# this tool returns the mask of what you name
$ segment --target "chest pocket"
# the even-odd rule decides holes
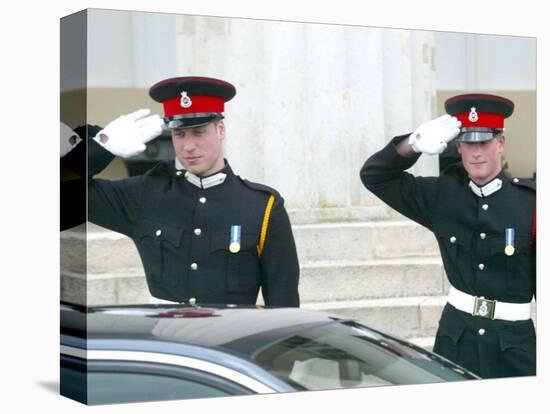
[[[154,282],[174,286],[178,285],[181,280],[183,258],[181,249],[181,245],[184,229],[182,226],[171,225],[153,220],[144,220],[138,225],[135,239],[143,264],[147,278]]]
[[[470,231],[459,228],[444,228],[436,233],[437,240],[441,250],[446,257],[442,258],[446,261],[450,261],[455,262],[456,265],[458,260],[464,262],[469,258],[471,249],[473,233]]]
[[[259,262],[256,249],[259,239],[259,234],[255,233],[241,233],[240,250],[234,254],[229,250],[230,240],[230,236],[229,232],[220,232],[211,234],[210,245],[210,254],[214,256],[218,259],[224,258],[225,266],[225,289],[249,289],[260,284],[260,273]]]
[[[531,245],[529,236],[516,236],[514,243],[515,252],[511,255],[506,255],[504,251],[505,247],[505,240],[503,235],[500,237],[496,237],[490,241],[490,246],[491,260],[498,266],[505,270],[507,287],[514,290],[530,291],[531,287],[531,275],[533,271],[531,260]]]

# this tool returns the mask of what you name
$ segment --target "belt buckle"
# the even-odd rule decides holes
[[[496,304],[496,300],[489,300],[482,297],[475,297],[473,315],[478,316],[489,319],[494,319],[494,316]]]

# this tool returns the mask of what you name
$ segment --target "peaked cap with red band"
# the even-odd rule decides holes
[[[235,96],[236,90],[232,84],[218,79],[203,77],[179,77],[163,80],[151,86],[149,93],[152,99],[163,104],[165,116],[164,120],[168,128],[188,128],[204,125],[214,120],[223,118],[224,104]]]
[[[474,93],[470,94],[459,95],[448,99],[445,103],[445,109],[447,113],[457,118],[462,123],[461,132],[457,139],[460,141],[471,142],[478,142],[487,141],[493,138],[504,129],[504,119],[508,117],[513,113],[514,107],[514,103],[510,100],[500,96],[487,94]]]

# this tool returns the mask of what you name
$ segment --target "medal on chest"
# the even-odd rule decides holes
[[[231,226],[230,235],[230,240],[229,249],[231,253],[237,253],[240,251],[241,235],[241,226],[239,225],[233,225]]]
[[[508,256],[510,256],[514,254],[515,250],[515,229],[513,228],[506,228],[505,231],[505,246],[504,253]]]

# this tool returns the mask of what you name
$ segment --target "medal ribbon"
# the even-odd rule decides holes
[[[506,228],[505,233],[505,243],[506,247],[511,246],[513,249],[515,242],[515,229],[513,228]]]
[[[240,246],[241,234],[241,226],[239,225],[232,225],[231,227],[230,240],[230,245],[234,243],[239,244]]]

